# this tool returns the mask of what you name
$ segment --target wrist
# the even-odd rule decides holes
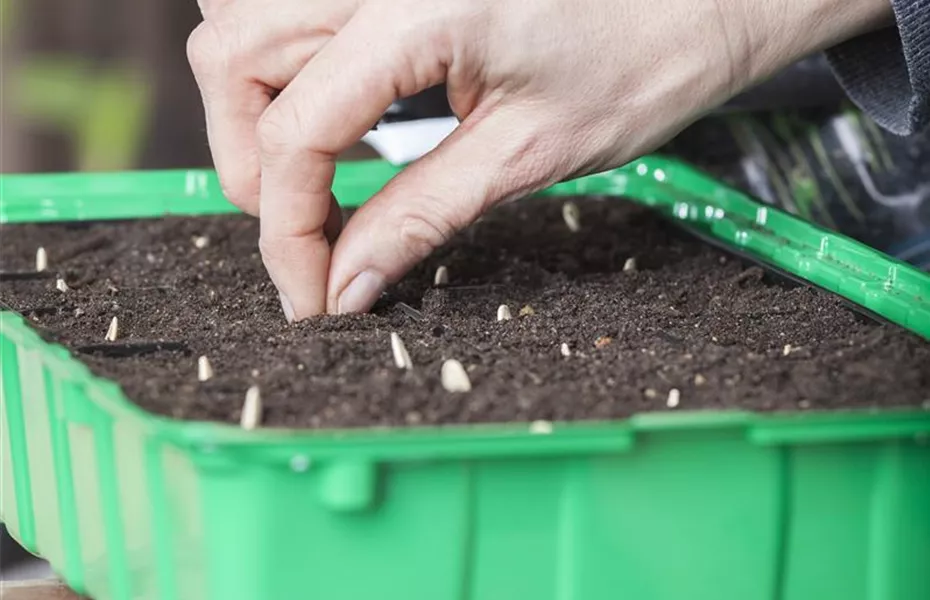
[[[747,6],[746,0],[716,0],[722,4],[740,4],[737,14],[746,21],[747,37],[750,41],[750,78],[753,83],[764,80],[783,68],[806,56],[823,50],[855,37],[894,24],[894,15],[891,0],[781,0],[749,1]]]

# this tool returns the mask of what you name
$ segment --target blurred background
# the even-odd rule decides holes
[[[186,39],[201,17],[195,0],[0,0],[0,17],[2,21],[2,145],[0,149],[0,171],[9,172],[189,167],[209,165],[209,152],[206,145],[200,97],[186,61]]]

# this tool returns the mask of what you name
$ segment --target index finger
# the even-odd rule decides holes
[[[373,28],[354,18],[303,70],[268,108],[258,127],[262,170],[260,199],[262,256],[271,278],[281,293],[283,308],[291,321],[325,312],[330,248],[323,231],[330,209],[330,191],[334,176],[336,155],[356,142],[376,123],[398,95],[416,92],[401,70],[406,67],[399,57],[399,49],[380,26]],[[383,287],[384,282],[370,282]]]

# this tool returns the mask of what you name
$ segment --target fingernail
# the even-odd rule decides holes
[[[293,307],[291,303],[287,297],[283,293],[279,291],[279,297],[284,314],[288,323],[293,323],[295,320],[295,315]]]
[[[364,271],[355,277],[352,281],[343,291],[337,300],[337,313],[341,314],[365,312],[372,307],[387,286],[386,281],[382,276],[372,271]]]

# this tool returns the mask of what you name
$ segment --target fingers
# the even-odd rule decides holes
[[[536,121],[518,109],[502,108],[486,116],[479,116],[480,108],[435,150],[402,172],[349,220],[334,250],[328,290],[328,307],[331,313],[364,312],[372,306],[388,283],[396,282],[410,269],[458,231],[473,222],[489,207],[504,199],[523,195],[544,187],[559,167],[554,164],[544,138],[537,134]]]
[[[259,211],[259,191],[260,163],[256,134],[257,123],[279,89],[285,87],[306,64],[349,19],[356,4],[355,0],[330,1],[313,7],[311,0],[276,0],[272,11],[267,0],[213,0],[204,4],[211,16],[193,32],[188,43],[188,56],[203,97],[209,142],[220,180],[228,199],[246,212],[257,216]]]
[[[433,83],[429,77],[419,81],[399,71],[412,63],[402,53],[396,36],[371,19],[354,19],[326,45],[270,106],[259,123],[259,144],[261,155],[261,251],[269,274],[281,293],[285,312],[298,319],[324,312],[326,308],[326,290],[330,258],[330,247],[326,240],[325,225],[334,218],[330,190],[333,180],[336,155],[360,139],[377,121],[399,94],[412,93]]]

